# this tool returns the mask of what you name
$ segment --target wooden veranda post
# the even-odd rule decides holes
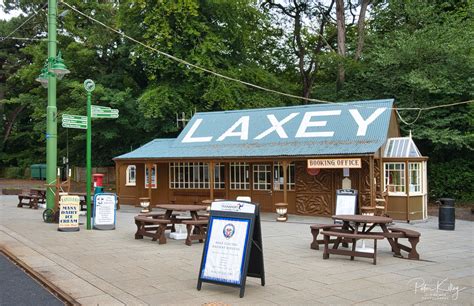
[[[119,163],[115,162],[115,187],[116,195],[118,196],[120,193],[120,169],[122,165]],[[117,210],[120,209],[119,198],[117,200]]]
[[[212,160],[209,164],[209,169],[210,187],[210,198],[213,202],[214,198],[214,163]]]
[[[146,166],[148,170],[148,197],[150,202],[149,209],[151,212],[152,208],[152,194],[151,190],[152,186],[152,164],[147,163]]]
[[[374,157],[373,155],[369,157],[369,164],[370,188],[370,206],[373,207],[375,206],[374,199]]]
[[[283,161],[282,163],[283,167],[283,175],[284,179],[283,186],[284,196],[283,201],[284,203],[288,203],[287,198],[287,169],[288,163],[287,161]]]

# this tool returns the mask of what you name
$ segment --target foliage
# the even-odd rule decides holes
[[[394,98],[399,108],[430,107],[474,99],[473,19],[474,3],[470,1],[406,1],[400,0],[372,1],[366,22],[365,44],[360,58],[354,59],[358,35],[354,18],[349,18],[356,1],[347,1],[346,34],[347,52],[345,58],[337,54],[337,31],[332,7],[328,1],[181,0],[89,1],[69,0],[68,4],[112,27],[117,28],[146,45],[138,44],[106,29],[60,4],[58,14],[58,46],[71,73],[57,84],[58,119],[63,114],[85,115],[86,93],[82,86],[84,79],[92,78],[96,84],[92,104],[117,108],[121,113],[119,119],[94,119],[92,131],[94,166],[112,165],[112,158],[136,148],[156,137],[175,137],[179,132],[175,119],[176,114],[195,112],[294,105],[302,102],[223,78],[170,59],[163,52],[229,77],[290,94],[308,92],[309,96],[330,101]],[[47,92],[34,81],[43,65],[47,55],[47,41],[20,41],[7,39],[0,43],[0,118],[2,126],[0,141],[0,162],[2,166],[24,167],[45,161],[45,128]],[[472,201],[472,172],[474,105],[470,104],[422,111],[401,110],[400,115],[409,125],[401,123],[403,135],[411,131],[423,155],[429,156],[429,178],[431,197],[453,196],[464,201]],[[39,13],[15,33],[16,37],[45,38],[47,22],[44,1],[34,0],[17,1],[8,0],[3,2],[6,11],[19,8],[29,15],[35,12]],[[58,124],[58,157],[69,156],[71,166],[83,166],[85,162],[85,134],[83,130],[65,129]],[[26,15],[0,22],[0,35],[5,36],[26,20]],[[295,44],[295,19],[281,12],[296,10],[296,5],[301,9],[300,48]],[[336,77],[342,64],[345,70],[345,82],[343,88],[336,88]],[[304,84],[299,55],[305,60],[303,67],[315,82]],[[324,30],[320,27],[324,18]]]
[[[474,183],[474,174],[472,170],[474,167],[474,161],[472,159],[458,158],[456,159],[451,159],[445,162],[440,162],[433,164],[429,171],[430,183],[430,197],[433,199],[438,199],[444,197],[454,198],[457,203],[470,202],[474,202],[474,191],[472,187]]]

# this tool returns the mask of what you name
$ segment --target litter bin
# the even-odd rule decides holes
[[[33,164],[30,166],[31,174],[31,178],[34,179],[45,180],[46,178],[46,164]]]
[[[442,230],[454,230],[455,228],[455,214],[454,199],[448,198],[442,198],[440,199],[439,200],[439,229]]]

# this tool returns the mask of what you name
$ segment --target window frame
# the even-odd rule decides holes
[[[137,173],[137,169],[136,165],[128,165],[126,171],[126,175],[125,186],[136,186]],[[134,171],[133,169],[134,177],[132,181],[130,176],[131,174],[131,170],[133,167]]]
[[[406,166],[405,162],[384,162],[384,189],[387,189],[387,186],[391,186],[388,190],[389,195],[406,195]],[[400,181],[399,184],[394,184],[393,180],[390,182],[390,173],[398,173]],[[395,168],[397,166],[401,166],[399,169]],[[390,166],[393,166],[394,168],[390,169]]]
[[[201,162],[169,162],[169,189],[178,190],[208,189],[210,188],[209,163]],[[225,182],[218,181],[218,183],[215,179],[214,186],[224,183],[224,187],[225,189]],[[215,164],[214,169],[216,169],[217,164],[221,168],[221,163]],[[216,189],[222,189],[224,188],[215,188]],[[224,173],[224,179],[225,177],[225,171]]]
[[[265,191],[272,190],[272,164],[253,164],[252,171],[253,175],[252,186],[252,190],[259,191]],[[264,174],[265,177],[265,181],[260,180],[260,174]],[[262,184],[264,188],[260,188],[262,187]]]
[[[230,190],[250,190],[250,164],[246,162],[230,162],[229,165],[229,174]]]
[[[152,169],[152,176],[151,189],[156,189],[157,187],[157,164],[153,164]],[[149,188],[148,179],[148,168],[145,163],[144,177],[145,179],[144,185],[145,187],[143,188],[147,189]]]
[[[280,162],[277,162],[273,163],[273,190],[276,191],[283,191],[284,189],[283,182],[279,182],[284,180],[283,169],[283,164]],[[292,162],[287,164],[287,191],[294,191],[295,189],[295,164],[296,163]]]
[[[423,167],[422,162],[408,162],[408,166],[409,192],[410,195],[422,195],[424,190],[423,189],[424,184],[423,183]],[[416,171],[416,184],[412,184],[413,180],[413,171]],[[417,190],[411,191],[412,186],[418,187]],[[413,167],[416,166],[418,167]]]

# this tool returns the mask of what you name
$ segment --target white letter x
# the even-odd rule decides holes
[[[298,115],[300,113],[292,113],[286,117],[282,120],[280,121],[279,122],[273,114],[266,115],[272,125],[272,127],[271,127],[260,134],[256,137],[253,139],[257,140],[261,139],[265,137],[274,131],[276,131],[278,134],[280,138],[288,138],[288,137],[285,131],[282,126]]]

